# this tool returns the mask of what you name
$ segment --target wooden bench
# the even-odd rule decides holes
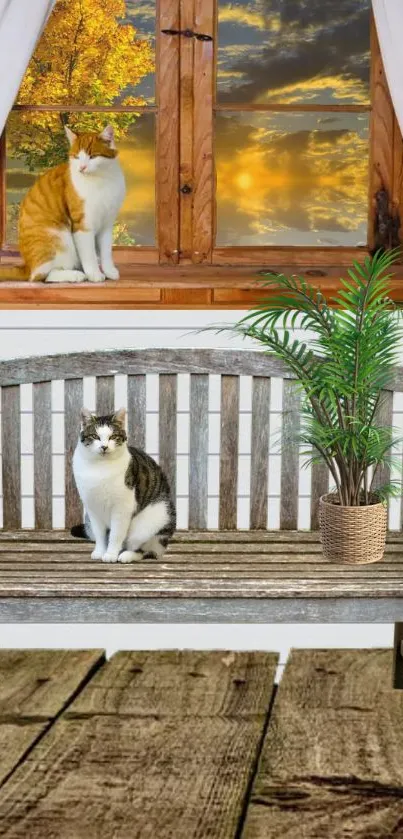
[[[279,362],[257,351],[165,349],[98,352],[19,359],[0,363],[2,426],[3,530],[0,534],[0,622],[395,622],[397,665],[401,663],[399,652],[403,619],[403,536],[399,531],[389,533],[385,561],[365,567],[334,566],[323,561],[317,530],[318,497],[328,489],[328,471],[321,466],[312,467],[311,530],[298,531],[299,450],[288,438],[299,421],[299,398],[287,371]],[[178,416],[178,375],[190,373],[188,530],[179,530],[163,561],[111,567],[91,560],[89,544],[70,538],[69,528],[83,517],[71,470],[71,458],[77,438],[85,377],[96,377],[96,409],[104,414],[115,407],[115,376],[127,375],[129,438],[136,445],[145,446],[146,435],[146,389],[146,374],[159,376],[159,459],[176,491]],[[272,380],[282,379],[282,438],[279,530],[267,530],[270,439],[270,399]],[[64,414],[56,414],[56,424],[64,423],[65,447],[65,529],[52,529],[52,382],[64,382]],[[34,529],[22,529],[21,424],[21,385],[32,384],[33,437]],[[208,530],[209,374],[221,376],[218,511],[218,529]],[[240,385],[251,384],[250,479],[239,456],[238,439],[249,417],[240,408]],[[238,495],[251,499],[249,529],[238,529]],[[387,424],[393,417],[393,391],[388,392],[382,416]],[[394,392],[403,393],[403,369],[396,371]],[[403,667],[397,667],[394,684],[403,687]]]

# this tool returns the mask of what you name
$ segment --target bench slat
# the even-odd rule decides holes
[[[159,463],[167,476],[174,499],[176,495],[176,466],[177,444],[177,376],[169,374],[161,374],[159,377]]]
[[[33,404],[34,414],[33,418],[34,440],[34,495],[35,517],[35,528],[52,529],[52,430],[51,381],[33,384]]]
[[[280,517],[280,529],[285,530],[296,530],[298,523],[298,493],[299,471],[299,447],[295,440],[299,427],[300,420],[299,416],[300,396],[294,380],[283,380],[283,409],[282,414],[283,422],[282,429],[281,482]]]
[[[99,415],[106,415],[111,414],[115,411],[114,396],[114,376],[100,376],[96,378],[96,410]]]
[[[146,375],[128,375],[128,442],[132,445],[141,449],[145,449],[146,441]]]
[[[223,375],[221,379],[221,432],[220,455],[219,522],[220,529],[234,529],[237,525],[237,498],[238,476],[238,447],[239,425],[239,376]]]
[[[20,415],[20,386],[2,387],[2,425],[1,429],[2,445],[2,473],[3,495],[3,526],[11,530],[21,528],[21,438]]]
[[[251,474],[250,497],[250,529],[265,529],[267,525],[268,509],[268,466],[270,423],[269,417],[270,405],[270,391],[271,383],[269,378],[261,377],[253,377],[252,384],[252,417],[251,440]]]
[[[64,386],[65,428],[65,527],[69,528],[81,522],[83,517],[82,506],[75,484],[72,467],[72,459],[79,435],[80,425],[81,420],[80,415],[83,404],[83,380],[79,378],[77,379],[65,381]]]
[[[192,374],[190,378],[190,419],[189,492],[189,528],[207,529],[208,482],[208,415],[209,381],[208,375],[200,374]]]
[[[393,408],[393,393],[390,391],[383,391],[375,416],[377,423],[382,426],[392,426]],[[387,464],[378,469],[375,475],[373,483],[373,488],[375,489],[387,483],[390,479],[390,468]]]
[[[311,490],[311,530],[318,530],[319,526],[319,501],[320,497],[328,492],[329,484],[329,470],[326,463],[318,463],[312,465]]]

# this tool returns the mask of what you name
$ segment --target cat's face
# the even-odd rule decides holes
[[[110,457],[120,449],[126,443],[127,437],[124,425],[126,412],[124,408],[110,415],[101,416],[93,414],[84,407],[81,413],[81,423],[80,440],[87,452],[95,457]]]
[[[105,173],[112,164],[114,159],[117,155],[114,139],[113,128],[108,125],[100,134],[92,133],[83,133],[77,134],[65,125],[65,131],[70,144],[70,151],[69,155],[71,165],[74,171],[86,176]]]

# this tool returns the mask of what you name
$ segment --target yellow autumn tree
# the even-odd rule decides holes
[[[60,111],[14,112],[10,117],[7,133],[11,156],[22,158],[31,170],[53,165],[66,157],[66,145],[63,126],[67,121],[72,128],[84,130],[100,130],[107,121],[113,125],[118,138],[124,136],[136,117],[136,113],[91,113],[91,106],[119,106],[144,104],[142,97],[135,95],[136,87],[143,78],[154,70],[154,54],[151,42],[138,36],[136,28],[126,19],[126,0],[58,0],[31,60],[20,89],[17,102],[22,105],[60,105]],[[88,105],[88,113],[68,113],[68,105]]]

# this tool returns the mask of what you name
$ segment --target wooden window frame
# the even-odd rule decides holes
[[[403,217],[403,143],[387,85],[373,15],[371,19],[371,100],[369,105],[320,106],[321,111],[365,111],[370,113],[370,136],[368,222],[369,247],[214,247],[215,227],[214,117],[217,112],[226,110],[287,111],[317,111],[319,107],[307,105],[225,106],[216,104],[215,52],[217,41],[217,0],[157,0],[156,39],[156,105],[131,110],[156,113],[156,222],[159,235],[156,247],[116,247],[115,254],[123,278],[116,283],[55,287],[37,283],[0,283],[0,305],[4,308],[34,307],[85,308],[242,308],[256,301],[261,294],[257,281],[258,275],[266,270],[301,273],[325,293],[337,290],[339,278],[354,259],[363,259],[374,245],[375,194],[385,188],[389,197],[389,212]],[[0,140],[0,243],[5,242],[5,134]],[[211,42],[161,33],[162,29],[191,30],[211,35]],[[403,266],[395,268],[392,293],[396,301],[403,301]],[[1,247],[0,264],[15,264],[20,260],[17,251]],[[63,106],[64,110],[109,112],[120,107]],[[60,110],[60,106],[33,106],[32,110]],[[16,106],[17,110],[27,110],[31,106]]]

